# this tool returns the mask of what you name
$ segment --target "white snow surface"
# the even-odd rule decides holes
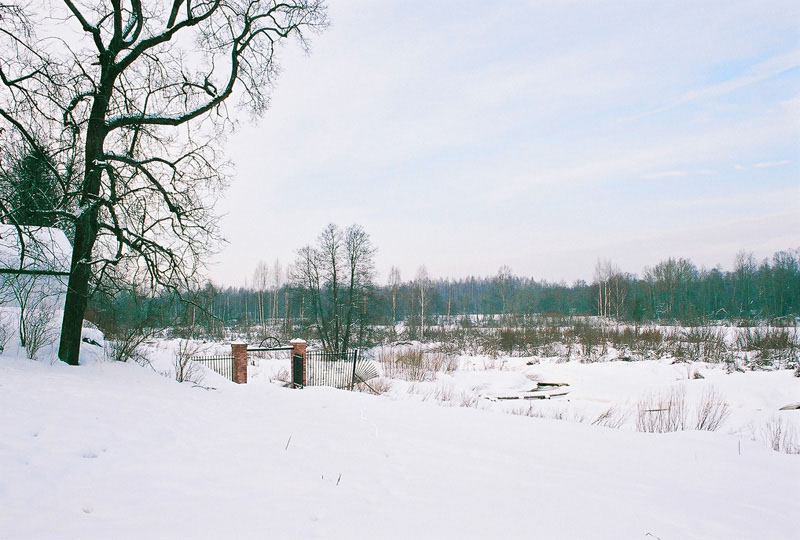
[[[379,396],[323,388],[287,389],[271,382],[263,367],[251,366],[251,383],[238,386],[212,374],[203,381],[215,390],[173,381],[151,369],[132,364],[102,362],[76,367],[4,356],[0,358],[0,539],[304,539],[308,538],[423,539],[541,538],[554,539],[797,539],[800,520],[800,456],[777,453],[741,434],[687,431],[660,435],[503,413],[500,409],[465,408],[402,398],[399,384],[389,395]],[[499,372],[458,371],[452,375],[452,385],[489,381],[484,388],[524,388],[529,380],[522,373],[571,382],[573,404],[606,404],[637,395],[657,380],[702,385],[713,379],[723,392],[745,392],[747,399],[733,402],[737,410],[775,409],[800,391],[800,381],[787,372],[733,374],[707,369],[703,381],[688,380],[679,367],[650,362],[632,363],[526,365],[520,363]]]

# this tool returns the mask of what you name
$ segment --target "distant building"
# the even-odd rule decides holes
[[[19,293],[22,288],[38,304],[46,300],[48,309],[63,309],[72,254],[72,247],[64,232],[60,229],[45,227],[23,226],[19,228],[9,224],[0,224],[0,305],[19,306]]]

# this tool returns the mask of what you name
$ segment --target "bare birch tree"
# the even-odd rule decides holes
[[[273,299],[272,304],[272,312],[271,317],[274,321],[278,318],[279,310],[278,308],[279,304],[279,291],[284,283],[284,275],[282,267],[278,258],[276,258],[273,268],[272,281],[272,295]]]
[[[253,284],[257,299],[257,313],[262,330],[263,336],[266,336],[266,323],[267,315],[266,310],[267,296],[270,278],[270,273],[268,265],[264,261],[260,261],[256,267],[254,274]]]
[[[388,279],[388,283],[391,290],[392,300],[392,323],[394,326],[397,322],[397,299],[399,288],[402,282],[400,272],[398,268],[394,266],[392,266],[389,273]]]
[[[504,320],[507,312],[507,301],[512,278],[512,270],[508,265],[504,265],[499,268],[496,278],[498,288],[501,299],[501,314]]]
[[[602,317],[613,317],[619,320],[628,292],[627,283],[628,279],[618,266],[609,260],[602,259],[597,262],[594,273],[594,279],[598,289],[596,298],[597,310],[598,315]]]
[[[425,310],[427,293],[430,287],[430,279],[426,268],[424,265],[418,268],[415,278],[415,284],[419,294],[420,306],[420,340],[424,339],[425,325]]]

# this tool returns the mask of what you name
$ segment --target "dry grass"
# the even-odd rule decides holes
[[[578,423],[587,423],[587,419],[584,413],[576,411],[570,411],[565,408],[556,408],[552,409],[539,407],[532,403],[525,406],[520,406],[510,409],[505,412],[514,415],[554,420],[570,421]]]
[[[480,400],[480,396],[477,391],[473,389],[472,391],[461,391],[459,398],[459,402],[460,406],[465,407],[477,407]]]
[[[622,427],[626,423],[628,416],[628,412],[620,409],[619,407],[611,406],[597,417],[591,424],[594,425],[618,429]]]
[[[425,351],[420,348],[411,348],[406,350],[382,349],[377,356],[377,362],[381,365],[383,376],[392,379],[400,379],[410,381],[418,381],[435,380],[437,373],[449,373],[455,371],[458,367],[458,361],[456,357],[443,352],[433,351]]]
[[[794,428],[780,417],[774,417],[767,422],[761,429],[759,435],[761,440],[765,442],[769,447],[778,452],[790,454],[800,454],[800,443],[797,438]]]
[[[702,396],[696,412],[696,419],[695,430],[715,431],[720,428],[730,414],[730,407],[728,403],[723,401],[722,397],[713,387],[709,387],[704,392]]]
[[[287,386],[291,385],[291,377],[290,372],[288,368],[281,368],[275,375],[272,379],[280,382]]]
[[[656,394],[651,394],[640,400],[637,404],[636,430],[641,432],[658,433],[664,433],[685,430],[687,418],[685,391],[679,387],[675,387],[670,390]]]
[[[371,393],[377,395],[388,393],[392,388],[393,384],[391,380],[386,378],[374,378],[366,382],[363,381],[356,384],[354,388],[360,392]]]
[[[785,328],[768,328],[764,329],[756,328],[750,328],[739,334],[737,343],[742,350],[747,351],[775,351],[792,349],[796,347],[794,338],[791,329]]]
[[[688,359],[693,360],[717,363],[725,362],[730,357],[730,352],[724,338],[723,332],[717,328],[706,326],[700,326],[687,328],[678,337],[685,345],[685,351]]]
[[[791,366],[797,364],[800,351],[794,331],[790,328],[773,328],[764,329],[756,328],[746,330],[740,333],[737,339],[737,345],[741,350],[756,353],[756,357],[750,360],[754,365],[760,367],[772,366],[774,362],[778,362],[779,367]]]

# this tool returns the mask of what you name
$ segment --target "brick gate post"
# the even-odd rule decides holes
[[[306,355],[307,341],[300,339],[294,339],[289,342],[293,348],[291,354],[292,358],[291,363],[292,383],[294,388],[303,387],[307,384],[307,368]],[[302,356],[300,374],[295,369],[295,358],[296,354]]]
[[[232,342],[231,344],[233,359],[233,382],[235,383],[242,384],[247,383],[247,354],[248,344],[244,342]]]

